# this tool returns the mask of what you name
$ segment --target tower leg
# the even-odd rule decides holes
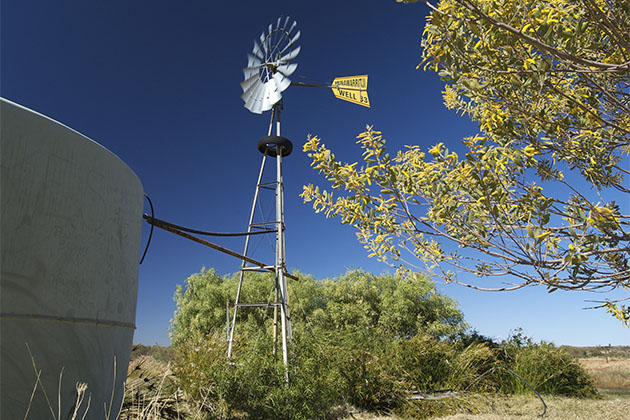
[[[237,313],[244,276],[246,263],[243,259],[241,266],[241,270],[239,274],[239,280],[231,324],[228,323],[229,332],[228,337],[228,344],[227,359],[230,360],[232,352],[233,341],[235,329]],[[255,211],[255,207],[258,200],[259,192],[267,156],[263,154],[263,157],[259,173],[249,219],[248,229],[248,233],[251,233]],[[246,237],[243,255],[247,255],[249,246],[250,236],[246,236]]]
[[[278,315],[280,315],[280,331],[283,362],[285,366],[285,379],[288,384],[288,360],[289,344],[292,340],[292,331],[291,327],[286,273],[285,250],[284,197],[282,170],[282,157],[288,155],[292,148],[291,142],[286,139],[280,137],[281,124],[280,119],[281,104],[276,104],[273,109],[269,129],[270,137],[275,124],[277,142],[265,143],[263,137],[258,145],[260,151],[264,154],[250,215],[248,232],[252,231],[255,209],[258,199],[261,186],[270,184],[261,184],[267,154],[276,157],[276,174],[275,189],[276,215],[274,223],[276,232],[276,246],[274,270],[275,274],[274,290],[275,298],[274,306],[273,337],[274,342],[273,351],[276,356],[278,349]],[[228,360],[231,359],[237,314],[245,271],[250,267],[246,267],[246,262],[242,263],[232,320],[228,325],[229,332],[228,337]],[[246,240],[244,255],[247,254],[249,243],[249,235]],[[276,149],[270,148],[269,144],[274,144]],[[260,306],[262,305],[240,304],[251,306]]]
[[[287,282],[284,273],[286,269],[285,257],[284,212],[282,165],[282,151],[280,146],[277,146],[276,151],[276,221],[277,225],[276,244],[276,276],[279,289],[280,299],[282,338],[283,362],[286,368],[286,379],[288,382],[288,343],[291,339],[290,333],[291,329],[288,303]],[[276,135],[281,137],[281,125],[280,108],[278,107],[276,114]]]

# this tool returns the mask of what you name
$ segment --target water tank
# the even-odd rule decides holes
[[[104,147],[75,131],[45,116],[0,98],[0,223],[0,377],[0,419],[23,419],[27,411],[29,419],[71,418],[77,398],[76,383],[86,383],[88,387],[77,418],[82,418],[89,396],[91,400],[86,419],[108,419],[115,419],[121,404],[134,330],[143,202],[143,190],[140,181],[128,166]]]

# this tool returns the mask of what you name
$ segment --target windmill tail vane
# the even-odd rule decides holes
[[[318,87],[331,88],[333,93],[336,98],[370,108],[370,103],[367,90],[368,79],[368,75],[360,75],[356,76],[337,77],[329,84],[297,82],[291,82],[291,85],[310,87]]]
[[[297,82],[293,82],[290,78],[296,70],[298,65],[295,61],[302,48],[296,44],[302,33],[296,29],[298,23],[288,17],[279,17],[276,22],[269,25],[254,42],[252,52],[247,54],[248,60],[247,67],[243,69],[244,79],[240,84],[243,91],[241,96],[247,109],[253,113],[260,114],[271,109],[281,101],[283,93],[290,85],[331,88],[336,98],[370,108],[370,103],[367,91],[368,75],[336,77],[329,85]]]

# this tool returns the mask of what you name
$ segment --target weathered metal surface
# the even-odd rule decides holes
[[[144,218],[146,222],[154,226],[178,235],[203,245],[219,251],[235,257],[247,262],[255,265],[268,272],[275,272],[274,266],[270,266],[266,264],[226,248],[190,234],[173,227],[173,225],[169,223],[152,217],[145,214]],[[297,277],[285,272],[285,276],[297,280]]]
[[[91,395],[91,407],[85,419],[102,419],[104,405],[115,415],[121,403],[133,335],[137,300],[138,266],[141,239],[143,195],[142,185],[131,169],[115,155],[97,143],[66,126],[45,116],[0,98],[1,129],[0,134],[0,200],[1,288],[0,315],[0,419],[23,419],[29,406],[29,419],[52,418],[43,390],[55,401],[56,416],[66,419],[72,417],[72,405],[77,396],[76,382],[87,383],[86,399]],[[77,412],[77,418],[83,418],[85,405]],[[56,405],[57,397],[63,402],[59,409]]]

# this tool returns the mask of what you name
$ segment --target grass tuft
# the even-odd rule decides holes
[[[125,390],[125,396],[119,420],[165,420],[185,418],[193,418],[186,402],[183,398],[183,394],[177,386],[177,382],[172,370],[170,362],[160,361],[149,355],[141,355],[130,361]]]

